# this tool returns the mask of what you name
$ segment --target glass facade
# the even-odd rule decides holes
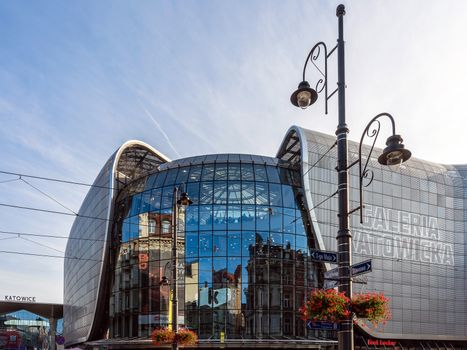
[[[117,200],[119,222],[114,228],[113,241],[118,242],[113,251],[113,276],[110,303],[110,337],[148,337],[153,328],[171,324],[170,302],[171,286],[159,284],[164,275],[171,281],[172,216],[173,190],[175,186],[188,193],[194,204],[179,212],[177,252],[178,314],[179,324],[194,330],[201,339],[218,339],[222,336],[228,339],[304,338],[311,337],[297,311],[304,301],[306,292],[317,285],[316,267],[309,261],[309,237],[303,203],[299,172],[289,169],[273,158],[236,155],[217,155],[186,159],[161,165],[159,172],[130,184]]]
[[[23,310],[13,312],[0,314],[0,349],[9,349],[13,350],[40,349],[48,350],[52,346],[51,342],[56,340],[59,344],[63,344],[62,340],[63,328],[63,319],[58,320],[56,327],[55,340],[51,339],[50,328],[50,324],[48,319],[28,311]]]

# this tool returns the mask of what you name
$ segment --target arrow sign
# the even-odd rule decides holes
[[[338,324],[336,323],[325,322],[317,321],[307,320],[306,325],[307,328],[311,330],[312,329],[331,330],[337,330],[338,328]]]
[[[337,263],[338,257],[337,253],[335,252],[334,252],[315,250],[311,249],[310,252],[311,259],[314,261],[322,262]]]
[[[327,270],[324,274],[325,279],[336,280],[337,280],[339,276],[338,275],[338,269],[336,268],[333,269],[328,271]]]
[[[352,276],[356,276],[362,274],[367,273],[372,271],[372,260],[371,259],[352,265],[351,268],[351,272]]]

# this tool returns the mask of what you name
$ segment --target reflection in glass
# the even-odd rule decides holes
[[[292,185],[297,177],[293,171],[264,164],[268,157],[220,156],[199,157],[206,164],[196,164],[160,171],[157,176],[150,175],[145,185],[146,191],[123,199],[119,205],[122,219],[117,229],[120,240],[116,253],[112,284],[110,333],[112,337],[147,337],[155,326],[168,326],[169,320],[171,286],[159,285],[163,275],[171,280],[172,219],[173,189],[180,184],[195,203],[180,214],[177,248],[179,258],[178,274],[179,323],[195,330],[201,339],[220,339],[223,332],[225,339],[246,339],[311,337],[296,311],[308,291],[318,285],[315,264],[308,259],[307,218],[298,208],[302,208],[300,189]],[[232,159],[243,159],[234,163],[227,163]]]

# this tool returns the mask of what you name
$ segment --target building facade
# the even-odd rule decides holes
[[[160,283],[164,276],[171,279],[172,215],[174,186],[187,192],[194,203],[178,214],[177,266],[178,320],[180,325],[195,330],[203,345],[225,341],[233,346],[264,343],[280,347],[315,347],[333,344],[334,333],[308,329],[298,312],[309,291],[325,284],[325,271],[334,267],[310,260],[310,249],[336,250],[337,201],[331,196],[336,190],[334,137],[292,126],[286,135],[275,158],[251,155],[229,154],[209,155],[171,161],[146,144],[136,141],[127,142],[109,159],[85,199],[71,231],[65,259],[64,332],[67,347],[102,340],[102,344],[129,339],[147,340],[153,328],[171,324],[171,287]],[[357,342],[367,346],[376,339],[391,340],[396,344],[418,348],[444,342],[458,348],[467,342],[466,312],[466,291],[464,205],[464,167],[445,166],[412,159],[398,173],[381,168],[374,158],[370,165],[374,173],[373,183],[365,191],[364,223],[360,224],[358,214],[352,223],[354,262],[372,259],[372,272],[365,275],[365,284],[355,284],[354,290],[382,291],[391,298],[392,320],[383,328],[376,330],[362,323],[357,328]],[[358,170],[351,168],[351,207],[358,205]],[[351,161],[358,151],[358,145],[350,142]]]

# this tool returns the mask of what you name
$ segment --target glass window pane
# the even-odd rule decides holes
[[[269,195],[268,184],[266,183],[257,182],[255,185],[256,193],[256,204],[259,205],[269,205]]]
[[[213,208],[214,209],[213,214],[213,229],[216,230],[224,230],[224,232],[227,228],[227,207],[224,205],[214,205]]]
[[[229,206],[228,209],[228,229],[231,230],[240,230],[241,228],[241,214],[242,216],[241,207],[239,206]]]
[[[166,186],[170,186],[174,185],[176,177],[177,177],[178,169],[179,168],[176,168],[168,170],[164,185]]]
[[[203,182],[201,183],[200,192],[200,203],[203,204],[211,204],[213,201],[213,182]]]
[[[242,203],[245,204],[255,204],[255,183],[253,182],[243,182],[241,186],[242,188]]]
[[[283,209],[284,215],[284,232],[291,233],[295,233],[295,210],[286,208]]]
[[[266,166],[267,174],[268,174],[269,182],[278,183],[280,183],[280,180],[277,167],[270,166]]]
[[[141,194],[137,194],[139,195],[134,195],[132,198],[131,210],[130,211],[130,216],[138,215],[140,210],[141,202]]]
[[[159,210],[161,206],[160,204],[161,202],[162,193],[162,189],[160,188],[151,191],[150,204],[150,209],[148,210],[152,211]]]
[[[141,202],[141,208],[140,213],[145,213],[149,211],[150,209],[150,203],[151,191],[147,191],[142,193]]]
[[[199,229],[202,230],[212,230],[213,219],[212,214],[213,216],[212,210],[212,206],[210,205],[203,205],[199,207]]]
[[[199,215],[198,211],[199,207],[195,205],[191,205],[186,208],[186,214],[185,212],[186,218],[185,217],[186,225],[186,231],[198,231],[199,227],[198,228],[199,222]]]
[[[228,171],[226,162],[221,164],[216,164],[214,181],[215,180],[227,180],[228,176]]]
[[[241,232],[239,231],[237,232],[229,232],[228,235],[228,255],[231,256],[241,256],[241,244],[242,246],[241,237]]]
[[[211,257],[212,255],[213,250],[212,239],[212,232],[208,231],[204,232],[200,232],[199,237],[199,256],[202,257]]]
[[[130,238],[130,218],[125,218],[122,225],[122,242],[128,242]]]
[[[231,163],[229,164],[228,173],[228,180],[240,180],[241,178],[241,168],[239,163]]]
[[[237,285],[241,276],[241,258],[239,257],[229,257],[227,261],[227,276],[226,276],[228,285],[229,284],[233,284]]]
[[[190,169],[190,173],[188,178],[188,182],[199,182],[201,179],[201,174],[202,166],[200,165],[195,165],[197,166],[192,166]]]
[[[214,178],[214,165],[212,164],[205,164],[203,167],[202,176],[202,180],[204,181],[213,180]]]
[[[307,250],[307,240],[306,236],[300,235],[296,235],[296,248],[297,250],[301,250],[303,252]]]
[[[287,185],[282,185],[283,207],[295,208],[296,207],[294,194],[293,189],[291,186]]]
[[[198,232],[186,232],[186,259],[192,261],[191,258],[197,259],[199,255],[198,250],[198,244],[199,240],[198,236]]]
[[[180,167],[175,183],[179,184],[186,183],[188,179],[189,167],[182,167],[181,169]]]
[[[157,177],[153,186],[155,188],[162,187],[165,181],[166,175],[167,175],[167,171],[165,171],[160,173],[159,173],[158,177]]]
[[[173,188],[171,187],[164,187],[163,190],[162,194],[161,209],[165,209],[172,208],[173,202],[172,203],[173,197]]]
[[[199,282],[200,284],[203,288],[212,285],[212,268],[213,270],[212,261],[212,257],[204,257],[199,259],[200,260],[199,267]],[[202,300],[202,296],[200,296],[200,307]],[[201,251],[201,237],[200,239],[200,253]],[[207,292],[206,294],[206,305],[207,303]],[[212,248],[208,251],[212,252]]]
[[[240,204],[241,202],[241,186],[240,182],[230,182],[229,180],[228,187],[228,203],[231,204]]]
[[[216,256],[226,256],[227,254],[227,237],[225,231],[223,232],[214,232],[213,237],[213,255]]]
[[[245,230],[255,230],[255,206],[249,206],[245,205],[243,206],[242,207],[242,229]]]
[[[279,184],[275,184],[271,183],[269,184],[270,196],[270,205],[273,206],[282,206],[282,192],[281,185]]]
[[[256,211],[256,229],[259,230],[269,231],[269,209],[271,208],[257,206]]]
[[[284,245],[285,249],[290,249],[295,250],[295,235],[291,234],[284,234],[283,238],[284,240]]]
[[[254,164],[255,177],[256,181],[263,181],[267,182],[267,175],[265,165],[261,164]]]
[[[152,189],[154,185],[154,183],[158,175],[158,173],[154,173],[156,174],[153,174],[147,178],[145,186],[145,190],[150,189]]]
[[[296,212],[296,218],[298,218],[295,223],[295,228],[297,236],[299,234],[307,236],[306,235],[306,231],[302,217],[303,216],[307,214],[304,211],[303,215],[298,209]]]
[[[253,257],[254,255],[253,251],[255,248],[255,241],[256,243],[255,233],[251,231],[243,231],[242,234],[242,256],[245,258]]]
[[[282,208],[278,207],[272,207],[271,210],[270,223],[271,227],[271,231],[276,232],[282,232],[283,228],[283,217]]]
[[[213,192],[214,196],[214,200],[213,203],[218,204],[226,204],[227,202],[227,182],[225,181],[215,181],[214,184],[214,188]]]
[[[186,190],[187,194],[191,200],[192,200],[195,205],[199,204],[199,183],[197,182],[195,183],[188,183],[186,186]]]
[[[241,170],[242,180],[250,181],[254,181],[254,173],[253,164],[247,163],[241,163]]]

